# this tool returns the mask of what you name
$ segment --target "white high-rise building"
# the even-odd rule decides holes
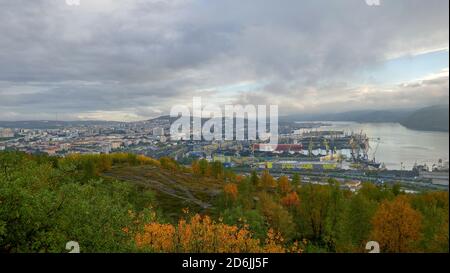
[[[14,131],[13,133],[12,129],[6,128],[0,128],[0,138],[9,138],[14,137]]]
[[[164,128],[160,127],[157,127],[153,129],[153,135],[156,136],[164,136],[165,132],[164,134]]]

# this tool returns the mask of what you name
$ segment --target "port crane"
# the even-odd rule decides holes
[[[349,143],[351,148],[351,154],[353,162],[363,164],[364,166],[368,166],[373,167],[378,169],[380,167],[381,163],[376,162],[375,158],[375,154],[378,148],[380,142],[380,138],[370,138],[365,134],[362,131],[358,134],[352,133]],[[373,155],[371,160],[368,154],[371,149],[370,142],[371,140],[377,143]]]
[[[308,154],[311,159],[313,157],[313,153],[312,152],[314,148],[314,144],[312,138],[313,137],[310,137],[310,141],[308,147]]]

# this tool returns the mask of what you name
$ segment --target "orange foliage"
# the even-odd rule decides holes
[[[232,183],[226,183],[224,187],[224,192],[227,198],[228,198],[234,201],[237,199],[238,195],[238,188],[236,184]]]
[[[136,245],[140,248],[145,246],[149,247],[152,251],[157,252],[166,252],[171,251],[175,248],[173,239],[175,234],[175,227],[169,224],[150,223],[144,226],[144,230],[142,234],[136,234]]]
[[[296,192],[292,192],[290,193],[289,193],[284,197],[281,199],[281,203],[283,206],[291,208],[292,207],[298,207],[300,204],[300,202],[298,194]]]
[[[280,233],[284,238],[288,239],[293,236],[294,230],[295,225],[292,217],[289,213],[287,209],[286,209],[279,203],[274,201],[270,195],[265,193],[258,194],[259,201],[259,205],[262,213],[265,217],[270,226],[276,231]]]
[[[198,161],[196,160],[194,160],[191,165],[192,173],[197,176],[200,176],[201,174],[200,165]]]
[[[399,196],[392,201],[384,201],[377,210],[372,221],[373,227],[371,239],[377,241],[380,245],[381,250],[385,252],[395,252],[402,253],[414,251],[414,243],[420,239],[421,222],[422,218],[421,214],[412,208],[408,201],[407,197],[403,196]]]
[[[240,183],[241,182],[245,179],[245,177],[241,175],[237,175],[235,179],[236,181],[236,182]]]
[[[135,236],[136,245],[142,249],[147,249],[156,252],[201,253],[278,253],[289,251],[281,244],[283,240],[280,235],[270,230],[264,244],[261,244],[259,239],[252,238],[252,235],[247,226],[240,228],[236,226],[231,226],[215,222],[208,216],[203,217],[197,214],[188,221],[181,219],[176,227],[169,224],[150,223],[145,225],[143,231]],[[295,250],[300,251],[297,247]]]

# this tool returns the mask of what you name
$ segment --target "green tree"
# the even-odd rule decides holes
[[[138,192],[137,188],[127,183],[97,179],[83,180],[84,175],[79,176],[76,168],[85,168],[87,162],[92,163],[95,167],[96,157],[75,157],[57,164],[33,156],[22,156],[21,163],[10,167],[7,174],[0,172],[0,252],[66,252],[65,247],[66,242],[74,240],[80,243],[82,252],[113,252],[134,251],[130,233],[123,232],[123,228],[133,225],[135,218],[130,212],[144,210],[150,205],[151,197],[147,196],[147,192]],[[8,155],[0,154],[6,160],[13,160]],[[73,163],[80,163],[77,167]],[[81,169],[81,174],[86,171]]]
[[[401,194],[401,185],[399,183],[395,183],[392,187],[392,192],[394,196],[397,196]]]
[[[327,211],[326,222],[325,241],[330,251],[334,252],[338,249],[337,245],[341,243],[345,238],[345,231],[343,230],[344,222],[344,211],[347,204],[345,199],[343,193],[340,188],[339,182],[334,179],[329,179],[328,182],[329,184],[327,188],[329,192],[329,206]]]
[[[421,213],[423,217],[422,226],[422,238],[419,243],[420,251],[427,252],[436,252],[449,253],[449,196],[448,192],[426,192],[413,196],[411,203],[414,209],[415,209]]]
[[[259,178],[257,173],[254,169],[251,174],[251,178],[250,178],[252,185],[257,186],[259,186]]]
[[[323,237],[325,233],[326,219],[330,205],[330,195],[327,186],[307,184],[299,189],[300,205],[297,214],[296,220],[300,228],[301,236],[302,237],[309,239],[316,243],[320,243],[323,242]]]
[[[301,181],[300,177],[298,173],[295,173],[292,178],[292,185],[295,191],[296,189],[297,191],[299,184],[300,186]]]
[[[378,205],[375,201],[367,199],[364,195],[358,194],[353,195],[348,205],[347,214],[345,218],[346,219],[345,228],[346,234],[348,234],[351,245],[354,246],[354,250],[363,251],[366,243],[370,240],[369,236],[372,229],[372,225],[371,220],[373,216]]]
[[[265,224],[264,218],[258,210],[253,210],[245,209],[240,206],[226,209],[220,214],[224,223],[230,225],[237,225],[242,228],[246,225],[248,225],[250,229],[256,236],[256,238],[263,239],[266,237],[267,231],[267,227]]]
[[[211,176],[217,179],[222,179],[224,176],[224,171],[223,164],[221,162],[217,161],[215,162],[213,162],[210,167],[211,169]]]
[[[207,160],[206,159],[202,159],[199,161],[199,165],[200,171],[201,176],[207,176],[209,175],[208,170],[209,172],[209,164]]]

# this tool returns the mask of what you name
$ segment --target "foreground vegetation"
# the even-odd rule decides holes
[[[254,173],[249,176],[240,176],[223,168],[221,164],[195,160],[189,168],[181,166],[168,157],[158,160],[130,154],[95,155],[73,155],[63,158],[23,154],[14,152],[1,152],[0,157],[0,252],[67,252],[65,246],[68,241],[78,241],[82,252],[363,252],[367,241],[378,241],[382,252],[448,252],[448,214],[449,202],[448,192],[429,192],[413,195],[402,193],[398,187],[378,187],[367,183],[356,193],[340,189],[338,182],[331,179],[327,185],[302,184],[298,175],[290,179],[282,177],[276,180],[268,172]]]

